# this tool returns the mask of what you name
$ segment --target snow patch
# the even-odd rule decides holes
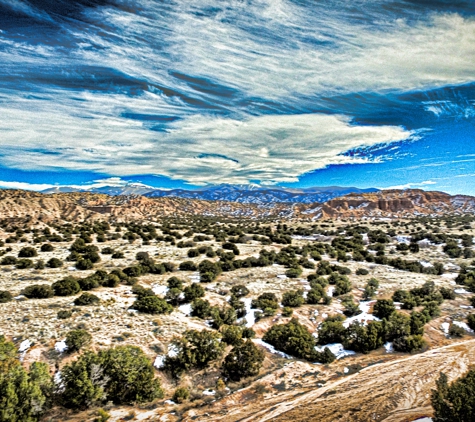
[[[167,286],[155,284],[151,286],[153,291],[156,295],[165,295],[168,291],[169,290],[168,286]]]
[[[54,347],[57,352],[61,353],[65,352],[68,348],[66,344],[65,340],[61,340],[61,341],[56,342]]]
[[[386,351],[386,353],[393,353],[394,351],[393,343],[391,342],[386,342],[384,345],[384,347]]]
[[[473,332],[473,331],[465,322],[459,321],[453,321],[453,324],[458,326],[465,330],[465,331],[469,332]]]
[[[181,305],[178,307],[179,311],[188,316],[190,316],[192,311],[192,305],[189,303]]]
[[[454,290],[454,292],[457,294],[470,294],[472,293],[468,291],[463,288],[459,288]]]
[[[329,348],[331,352],[335,355],[336,359],[340,359],[345,357],[348,356],[357,354],[353,351],[344,349],[344,346],[340,343],[332,343],[334,344],[329,344],[321,346],[317,346],[316,345],[315,350],[319,352],[323,352],[325,348]]]
[[[254,339],[253,342],[258,345],[262,346],[267,349],[270,353],[279,355],[285,358],[289,359],[293,358],[291,356],[286,354],[286,353],[276,350],[273,346],[265,342],[261,339]]]
[[[365,325],[370,321],[380,321],[380,319],[369,313],[370,305],[376,301],[361,301],[359,304],[359,308],[362,312],[355,316],[348,318],[343,322],[343,327],[347,328],[355,321]]]

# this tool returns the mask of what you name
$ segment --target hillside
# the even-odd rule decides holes
[[[352,193],[342,197],[330,200],[322,204],[313,204],[308,207],[299,207],[300,214],[313,219],[328,218],[395,218],[412,217],[420,215],[439,216],[449,213],[462,214],[475,212],[475,197],[459,195],[453,196],[446,193],[413,189],[414,190],[388,190],[377,192],[360,194]]]

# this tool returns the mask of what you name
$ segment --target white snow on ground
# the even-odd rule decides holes
[[[370,321],[379,321],[380,319],[369,313],[370,305],[376,301],[361,301],[359,304],[359,309],[363,312],[358,315],[348,318],[343,322],[343,327],[347,328],[355,321],[359,322],[365,325]]]
[[[445,322],[441,324],[441,330],[447,335],[448,335],[450,324],[451,323]]]
[[[168,286],[167,286],[155,284],[151,286],[153,291],[156,295],[165,295],[168,291],[169,290]]]
[[[70,271],[76,271],[76,268],[71,266],[71,267],[66,268]]]
[[[458,326],[462,328],[466,331],[469,332],[473,332],[473,331],[465,322],[459,321],[453,321],[453,324]]]
[[[261,339],[253,339],[253,342],[258,345],[260,345],[264,347],[270,352],[274,354],[276,354],[288,359],[289,359],[293,358],[291,356],[286,354],[283,352],[277,350],[271,345],[265,342]]]
[[[190,303],[185,304],[181,305],[178,307],[179,311],[188,316],[190,316],[192,309],[192,307]]]
[[[192,282],[197,283],[195,282],[200,282],[200,277],[199,272],[196,272],[189,276],[189,277],[191,281]]]
[[[329,348],[330,350],[336,357],[338,359],[344,358],[344,357],[356,354],[354,351],[344,349],[343,345],[339,343],[332,343],[334,344],[329,344],[321,346],[317,346],[316,345],[315,350],[319,352],[323,352],[325,348]]]
[[[166,359],[168,355],[168,357],[175,357],[179,354],[179,349],[172,344],[168,347],[168,353],[165,355],[158,355],[155,359],[153,364],[155,368],[159,369],[163,367]]]
[[[255,323],[255,312],[259,310],[257,309],[251,309],[252,298],[244,298],[243,301],[245,305],[246,314],[244,318],[246,322],[245,326],[250,329]]]
[[[422,266],[426,268],[434,266],[429,262],[425,261],[419,261],[419,262]]]
[[[277,278],[282,279],[287,279],[287,276],[284,274],[280,274],[276,276]]]
[[[412,422],[433,422],[433,419],[429,417],[423,417],[425,418],[421,418],[414,421]]]
[[[472,293],[468,291],[463,288],[459,288],[454,290],[454,292],[457,294],[470,294]]]
[[[344,370],[344,372],[345,374],[349,372],[349,368],[345,367]]]
[[[68,347],[67,346],[65,340],[60,341],[56,342],[54,347],[57,352],[62,353],[66,351]]]
[[[31,346],[32,344],[29,339],[22,341],[19,347],[19,352],[22,353],[26,352]]]
[[[175,405],[176,403],[174,401],[170,400],[165,400],[165,402],[163,403],[170,405]]]
[[[410,244],[410,241],[411,237],[409,236],[396,236],[396,239],[399,243],[403,243]]]
[[[24,361],[23,360],[27,352],[32,345],[32,344],[29,339],[22,341],[19,347],[20,357],[20,361]]]
[[[384,345],[384,347],[386,351],[386,353],[392,353],[394,352],[393,343],[391,342],[386,342]]]
[[[25,299],[27,297],[23,295],[18,295],[20,296],[15,296],[14,299],[19,300]]]
[[[138,310],[134,309],[128,309],[127,312],[132,313],[138,313]]]
[[[327,291],[327,295],[331,297],[333,297],[333,293],[335,289],[335,287],[333,286],[329,286],[328,290]]]
[[[206,396],[213,396],[217,393],[213,390],[204,390],[202,394]]]
[[[474,306],[460,305],[460,308],[468,309],[472,309],[473,307]]]
[[[165,358],[166,360],[166,355],[160,355],[155,358],[153,366],[158,369],[160,369],[164,366]]]

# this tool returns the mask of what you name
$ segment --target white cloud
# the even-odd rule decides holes
[[[434,185],[438,183],[432,180],[428,180],[421,182],[409,183],[398,185],[386,187],[379,187],[377,188],[383,190],[400,189],[423,189],[427,186],[432,185]]]
[[[364,6],[368,20],[364,23],[349,19],[353,5],[337,7],[321,2],[307,8],[286,0],[230,1],[216,13],[206,17],[199,11],[218,7],[213,0],[179,0],[170,7],[154,0],[142,0],[140,16],[111,8],[101,8],[90,14],[101,21],[100,33],[92,26],[83,31],[63,26],[75,36],[72,49],[13,41],[0,33],[0,60],[4,73],[31,82],[31,92],[15,91],[15,86],[0,91],[7,100],[0,99],[1,165],[24,169],[58,169],[87,170],[119,175],[159,174],[200,184],[220,182],[243,183],[256,179],[269,183],[294,181],[303,173],[333,164],[364,163],[366,159],[341,155],[349,149],[408,139],[412,134],[400,127],[351,125],[349,117],[314,114],[283,116],[277,114],[311,109],[322,96],[370,91],[381,92],[410,90],[473,81],[475,74],[475,20],[453,14],[425,16],[418,20],[396,19],[379,6],[385,2],[373,1]],[[106,68],[137,79],[149,88],[143,95],[114,94],[114,88],[85,92],[58,88],[57,76],[81,81],[81,70],[86,65],[93,80]],[[151,131],[149,123],[123,117],[125,112],[180,118],[163,132]],[[253,115],[248,106],[250,96],[254,104],[274,101],[275,115]],[[204,78],[224,86],[214,88],[183,77],[172,76],[174,72]],[[216,109],[232,117],[224,118],[209,115],[208,107]],[[37,82],[37,74],[50,80]]]
[[[360,157],[352,157],[341,154],[353,148],[391,143],[409,138],[412,134],[400,127],[386,126],[364,126],[352,125],[348,117],[316,114],[285,116],[261,116],[240,120],[203,116],[195,116],[173,123],[167,133],[154,132],[143,129],[141,123],[133,121],[129,126],[125,120],[107,119],[83,119],[58,113],[58,105],[51,105],[54,109],[39,109],[28,112],[22,111],[22,118],[14,107],[0,108],[0,114],[7,117],[2,129],[3,154],[0,158],[1,165],[18,167],[26,170],[60,168],[76,170],[89,170],[116,175],[149,174],[159,174],[200,184],[223,182],[242,183],[257,179],[266,182],[293,182],[303,173],[332,164],[347,164],[368,162]]]

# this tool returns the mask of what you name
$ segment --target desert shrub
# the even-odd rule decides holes
[[[16,263],[16,268],[19,269],[26,269],[31,268],[34,266],[34,262],[32,260],[25,258],[21,258],[23,259],[18,259]]]
[[[236,285],[231,288],[231,294],[232,294],[238,298],[246,296],[250,293],[248,288],[246,286],[242,285]]]
[[[56,296],[68,296],[76,294],[81,290],[80,286],[77,280],[73,277],[69,276],[52,284],[52,287]]]
[[[40,259],[41,260],[36,261],[34,268],[37,270],[41,270],[45,268],[46,267],[44,261]]]
[[[445,300],[454,300],[455,298],[455,293],[453,289],[441,287],[439,290],[442,296]]]
[[[68,310],[60,310],[59,312],[58,310],[57,317],[59,319],[67,319],[71,317],[72,315],[72,311]]]
[[[252,305],[251,303],[252,308],[256,308],[260,309],[264,311],[267,309],[272,309],[276,310],[279,306],[279,304],[277,296],[273,293],[270,293],[266,292],[262,294],[256,299],[252,300]]]
[[[64,406],[74,409],[85,409],[93,405],[110,401],[116,404],[130,404],[150,401],[162,396],[159,380],[155,378],[152,362],[146,356],[141,349],[135,346],[120,346],[115,348],[101,351],[97,354],[91,352],[87,352],[79,357],[79,359],[64,366],[62,370],[61,376],[64,389],[60,395]]]
[[[138,284],[135,284],[132,288],[132,293],[136,294],[139,298],[149,296],[155,296],[155,294],[153,290],[149,288],[145,288],[142,286]]]
[[[74,305],[79,306],[83,306],[96,305],[100,303],[100,299],[96,295],[89,293],[86,292],[82,294],[79,297],[74,300]]]
[[[84,347],[90,344],[92,340],[92,336],[87,330],[83,329],[75,329],[77,330],[72,330],[67,333],[65,342],[69,353],[77,352]]]
[[[166,302],[166,300],[157,296],[142,296],[137,299],[133,304],[133,308],[143,313],[154,314],[167,314],[172,312],[173,308],[170,304]]]
[[[192,283],[192,284],[184,288],[183,292],[184,294],[184,301],[186,302],[190,302],[197,298],[201,298],[205,295],[205,291],[203,287],[200,284],[196,283]]]
[[[284,307],[282,310],[282,316],[284,317],[288,317],[292,316],[293,312],[293,309],[290,307]]]
[[[0,303],[5,303],[11,301],[13,298],[12,294],[8,291],[2,290],[0,290]]]
[[[63,261],[57,258],[52,258],[47,261],[46,266],[50,268],[59,268],[63,266]]]
[[[181,290],[179,291],[183,290],[183,280],[182,280],[177,277],[173,276],[174,277],[170,277],[167,281],[167,284],[170,289],[175,288]]]
[[[213,306],[210,312],[211,324],[213,328],[218,329],[224,325],[230,325],[234,324],[237,318],[236,311],[232,307],[226,306],[219,307],[217,306]]]
[[[141,266],[130,266],[132,267],[127,267],[122,270],[128,277],[138,277],[143,274]]]
[[[51,400],[53,389],[53,382],[48,370],[48,366],[44,363],[35,362],[31,364],[29,371],[25,370],[16,358],[17,351],[12,342],[5,341],[4,337],[0,335],[0,420],[7,422],[30,422],[39,421],[43,415],[51,406]]]
[[[475,314],[469,314],[467,317],[467,325],[473,330],[475,330]]]
[[[236,345],[242,342],[242,328],[238,326],[231,325],[229,326],[227,325],[221,328],[222,340],[223,342],[229,345]]]
[[[187,253],[187,256],[190,258],[197,257],[201,254],[200,253],[197,249],[189,249]]]
[[[455,324],[451,323],[449,327],[449,335],[450,337],[459,338],[463,337],[465,334],[465,330],[461,327]]]
[[[475,406],[475,370],[470,370],[467,374],[453,382],[449,386],[446,374],[441,373],[436,385],[436,390],[432,390],[431,401],[434,412],[434,422],[456,421],[459,422],[469,422],[473,421],[473,417]]]
[[[302,290],[296,290],[294,291],[289,291],[284,293],[283,295],[282,302],[281,302],[284,307],[298,307],[302,305],[305,301]]]
[[[194,263],[191,261],[185,261],[180,263],[179,268],[180,271],[196,271],[198,268],[195,263]]]
[[[180,289],[176,288],[169,288],[167,292],[166,291],[165,299],[170,305],[174,306],[178,306],[182,299],[183,293]]]
[[[318,344],[322,344],[341,343],[345,340],[346,334],[346,330],[342,323],[345,317],[339,315],[328,317],[323,321],[319,328],[318,333]]]
[[[258,375],[264,359],[264,355],[263,351],[256,347],[251,340],[247,340],[247,341],[236,344],[224,360],[222,367],[223,375],[233,381],[239,381],[243,378]]]
[[[111,255],[115,252],[114,251],[111,247],[104,247],[101,251],[102,254],[105,255]]]
[[[24,247],[19,251],[18,256],[20,258],[27,258],[36,257],[38,254],[36,249],[32,247]]]
[[[115,274],[108,274],[104,280],[102,282],[102,286],[112,288],[117,287],[120,283],[121,279]]]
[[[22,292],[22,294],[28,298],[34,299],[32,298],[38,299],[49,298],[54,296],[54,292],[50,285],[42,284],[44,285],[34,284],[36,285],[31,285],[26,287]]]
[[[54,246],[49,243],[46,243],[42,245],[40,249],[41,252],[50,252],[54,250]]]
[[[409,336],[401,337],[394,340],[393,344],[395,351],[407,352],[411,352],[416,351],[422,349],[425,345],[425,341],[421,335],[411,335]]]
[[[178,387],[175,391],[172,398],[173,401],[180,404],[189,399],[190,395],[190,393],[188,389],[184,387]]]
[[[381,299],[376,301],[373,308],[373,315],[381,319],[388,319],[391,315],[396,309],[394,305],[392,300],[385,299]]]
[[[369,271],[367,269],[363,268],[358,268],[355,273],[357,275],[368,275],[369,273]]]
[[[316,357],[315,343],[315,339],[305,326],[299,323],[297,319],[294,318],[286,324],[280,324],[272,326],[264,335],[263,340],[276,348],[276,349],[296,357],[313,361]]]
[[[204,299],[197,298],[192,301],[192,306],[191,315],[198,318],[205,319],[211,316],[211,307],[210,302]]]
[[[286,276],[290,278],[297,278],[301,276],[302,274],[302,269],[300,266],[296,266],[298,267],[289,268],[285,273]]]
[[[123,252],[119,251],[116,251],[112,253],[111,258],[114,259],[121,259],[125,258],[125,254]]]
[[[176,352],[171,356],[167,356],[164,363],[164,369],[169,372],[175,377],[179,376],[184,372],[196,368],[204,368],[212,361],[221,357],[225,346],[221,341],[221,337],[219,333],[213,331],[207,330],[198,331],[194,330],[190,330],[185,332],[181,338],[175,338],[172,342],[173,348]]]
[[[93,263],[88,259],[81,258],[77,260],[75,267],[79,270],[88,270],[93,268]]]
[[[12,256],[4,256],[0,262],[0,265],[15,265],[17,262],[17,258]]]

